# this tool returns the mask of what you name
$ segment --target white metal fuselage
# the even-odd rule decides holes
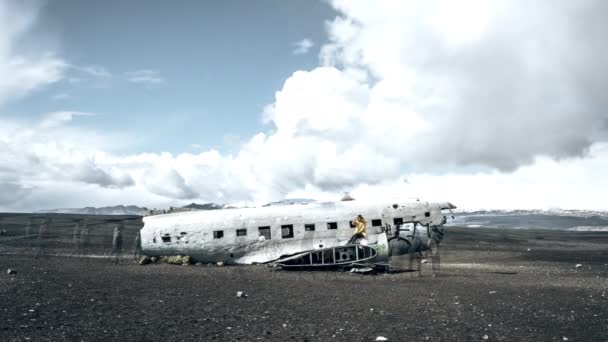
[[[382,205],[357,201],[319,203],[253,208],[194,211],[144,217],[144,226],[141,231],[142,250],[147,256],[189,255],[193,260],[203,262],[220,262],[240,264],[264,263],[279,259],[280,257],[306,251],[344,245],[353,234],[354,230],[350,223],[360,213],[367,221],[367,241],[370,245],[382,242],[385,246],[386,236],[385,230],[395,226],[399,222],[406,223],[410,222],[425,226],[442,226],[445,222],[445,218],[441,210],[453,207],[450,203],[434,203],[386,204]],[[427,233],[414,232],[424,240]]]

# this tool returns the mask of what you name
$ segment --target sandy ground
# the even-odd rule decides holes
[[[430,264],[422,264],[421,272],[407,272],[409,258],[392,259],[393,273],[373,275],[318,271],[312,272],[284,271],[263,266],[178,266],[162,264],[138,266],[127,256],[114,265],[108,259],[55,256],[57,249],[35,260],[28,251],[15,254],[16,248],[0,250],[0,341],[263,341],[374,341],[379,335],[395,341],[565,341],[608,341],[608,233],[450,228],[441,247],[441,271],[433,278]],[[15,275],[7,275],[8,267],[18,270]],[[246,298],[237,297],[237,290],[247,294]]]

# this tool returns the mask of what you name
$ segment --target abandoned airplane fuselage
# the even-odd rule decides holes
[[[360,213],[367,221],[366,229],[368,237],[363,243],[372,248],[373,252],[366,248],[360,250],[370,255],[363,262],[370,263],[386,263],[389,255],[421,252],[431,248],[438,243],[442,236],[441,229],[446,220],[442,210],[456,208],[449,203],[431,203],[389,204],[383,205],[363,203],[359,201],[348,201],[310,204],[202,211],[194,211],[144,217],[144,226],[141,231],[142,251],[149,256],[188,255],[194,260],[207,263],[224,262],[228,264],[246,264],[270,262],[308,252],[344,247],[355,231],[351,221]],[[327,263],[342,263],[346,260],[331,259]]]

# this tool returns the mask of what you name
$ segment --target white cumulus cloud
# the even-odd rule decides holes
[[[296,55],[307,54],[312,47],[314,46],[314,42],[311,40],[307,38],[301,40],[294,43],[293,44],[294,48],[292,52]]]
[[[16,42],[34,25],[39,8],[34,2],[2,1],[0,5],[0,104],[10,99],[22,96],[35,89],[58,81],[63,78],[66,67],[66,63],[49,51],[43,51],[37,54],[26,54],[16,49]]]
[[[165,79],[161,76],[159,71],[155,70],[141,69],[143,70],[139,70],[127,72],[125,74],[126,79],[131,82],[136,83],[148,85],[159,85],[165,83]]]
[[[321,47],[319,68],[294,72],[275,95],[275,101],[267,106],[262,116],[273,129],[259,133],[244,142],[235,154],[222,154],[214,149],[197,153],[148,153],[124,155],[107,152],[110,138],[70,128],[72,120],[86,118],[76,112],[58,112],[38,122],[0,122],[0,184],[21,193],[18,204],[0,204],[5,207],[36,208],[60,201],[63,207],[79,206],[80,199],[67,196],[86,189],[88,202],[108,204],[137,200],[137,204],[150,206],[175,205],[181,201],[252,202],[260,203],[288,196],[335,199],[345,190],[357,198],[417,197],[452,201],[461,207],[543,208],[552,207],[602,209],[607,185],[602,175],[608,173],[607,125],[608,47],[603,42],[608,23],[602,18],[608,7],[604,1],[492,1],[467,1],[331,2],[340,14],[327,25],[330,44]],[[164,82],[157,72],[144,70],[126,76],[137,82],[157,84]]]

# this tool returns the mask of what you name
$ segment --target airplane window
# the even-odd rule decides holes
[[[430,212],[425,212],[425,217],[430,217]]]
[[[327,225],[327,229],[337,229],[338,227],[338,226],[337,222],[328,222]]]
[[[294,238],[293,225],[283,225],[282,224],[281,229],[282,238]]]
[[[247,229],[237,229],[236,232],[236,236],[246,236],[247,234]]]
[[[315,231],[315,224],[305,224],[305,231]]]
[[[214,231],[213,233],[214,239],[219,239],[223,238],[224,235],[223,230],[219,230],[221,231]]]
[[[402,225],[403,223],[403,218],[394,218],[394,225],[397,226]]]
[[[371,223],[373,228],[374,227],[382,226],[382,222],[381,219],[372,219]]]
[[[264,237],[266,240],[271,239],[271,231],[269,226],[265,226],[263,227],[259,227],[259,235]]]
[[[162,236],[162,241],[167,243],[171,242],[171,237],[169,236]]]

